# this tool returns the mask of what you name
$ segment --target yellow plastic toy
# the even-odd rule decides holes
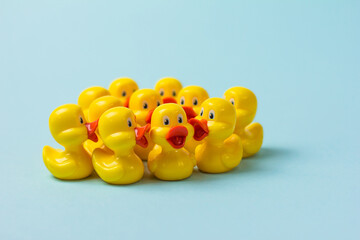
[[[93,166],[91,161],[91,157],[82,145],[85,140],[89,139],[95,142],[97,141],[97,137],[95,133],[95,130],[97,126],[97,121],[90,123],[86,123],[84,115],[80,107],[74,104],[66,104],[55,109],[51,114],[49,120],[49,125],[50,131],[55,140],[61,145],[64,146],[65,150],[55,149],[49,146],[45,146],[43,149],[43,161],[48,169],[56,178],[72,180],[86,178],[93,172]]]
[[[116,107],[106,111],[105,113],[100,116],[98,129],[100,137],[102,138],[104,143],[113,152],[111,152],[98,148],[94,150],[92,158],[94,167],[101,179],[110,184],[129,184],[134,183],[140,180],[144,173],[144,166],[141,160],[134,152],[134,146],[138,144],[145,148],[147,144],[147,140],[144,135],[147,130],[148,126],[141,128],[136,128],[135,116],[130,109],[123,107]]]
[[[123,106],[128,107],[129,105],[129,101],[132,94],[139,89],[138,85],[137,84],[133,79],[127,77],[123,77],[115,80],[110,84],[109,91],[111,95],[117,97],[122,101],[123,105]]]
[[[181,89],[178,95],[177,101],[180,105],[184,107],[184,109],[187,113],[187,115],[188,119],[192,118],[199,114],[200,113],[201,105],[205,100],[209,98],[207,91],[203,88],[199,86],[188,86]],[[185,147],[190,153],[194,154],[197,146],[202,143],[202,141],[198,141],[193,138],[186,142]],[[192,110],[196,113],[194,114],[189,114]]]
[[[172,77],[166,77],[161,79],[156,83],[155,87],[155,91],[159,93],[163,101],[163,103],[177,103],[176,98],[179,92],[182,88],[182,85],[180,81]]]
[[[90,105],[88,111],[88,115],[89,121],[93,122],[94,121],[99,120],[100,116],[107,110],[116,107],[122,106],[121,100],[116,97],[112,96],[108,95],[110,96],[105,96],[95,99]],[[103,144],[101,137],[98,141],[99,142],[94,142],[90,140],[85,141],[84,146],[85,149],[91,154],[97,148],[101,148],[106,149],[104,145]],[[98,130],[97,128],[96,133],[98,136]]]
[[[169,103],[160,106],[152,113],[151,124],[150,137],[156,144],[153,150],[150,152],[148,160],[148,167],[151,173],[152,173],[158,178],[162,180],[179,180],[187,178],[193,173],[193,168],[196,164],[195,158],[186,150],[183,148],[187,139],[192,138],[192,135],[188,134],[192,127],[187,122],[185,111],[178,105],[173,103]]]
[[[239,136],[233,133],[234,131],[236,119],[236,113],[235,109],[229,101],[221,98],[209,98],[203,102],[199,116],[190,120],[189,123],[193,125],[195,132],[194,137],[201,141],[205,136],[204,142],[197,147],[195,152],[195,156],[199,170],[203,172],[212,173],[220,173],[229,171],[237,166],[241,161],[243,152],[241,140]]]
[[[236,110],[236,122],[235,133],[239,135],[242,141],[243,147],[243,157],[249,157],[257,153],[260,149],[262,145],[263,139],[263,128],[261,124],[256,122],[252,123],[253,119],[254,120],[257,108],[257,101],[256,97],[254,93],[248,89],[243,87],[234,87],[227,90],[224,95],[225,99],[231,102],[235,106]]]
[[[85,89],[86,90],[82,91],[78,98],[78,105],[81,107],[84,114],[86,120],[88,121],[88,109],[91,103],[96,99],[100,97],[110,95],[109,91],[106,89],[102,87],[96,86]]]
[[[152,113],[156,107],[163,103],[159,94],[155,90],[151,89],[140,89],[131,96],[129,104],[129,108],[134,112],[138,126],[144,126],[150,122]],[[147,160],[149,152],[151,151],[155,144],[149,139],[149,135],[147,132],[145,135],[149,142],[147,147],[143,148],[139,146],[135,146],[135,153],[143,160]]]

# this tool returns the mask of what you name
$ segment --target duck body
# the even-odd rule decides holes
[[[170,103],[159,106],[153,113],[151,119],[151,124],[150,137],[156,145],[150,153],[148,160],[148,167],[151,173],[153,173],[158,179],[172,181],[184,179],[190,177],[196,164],[194,156],[187,151],[184,147],[186,141],[193,136],[189,135],[190,126],[187,122],[185,111],[178,105],[173,103]]]
[[[82,144],[89,138],[93,141],[97,141],[97,137],[95,133],[95,130],[97,126],[97,121],[92,123],[86,123],[84,115],[80,107],[74,104],[65,104],[55,109],[50,115],[49,122],[50,131],[55,140],[66,149],[62,150],[56,149],[46,145],[43,149],[43,160],[46,167],[56,178],[70,180],[80,179],[88,177],[93,171],[93,167],[89,153],[85,150]]]
[[[147,140],[144,136],[146,128],[136,128],[135,116],[130,109],[123,107],[114,107],[104,112],[99,119],[99,134],[108,150],[99,148],[94,150],[92,157],[92,161],[96,172],[102,180],[110,184],[129,184],[137,182],[143,177],[144,171],[144,166],[141,160],[134,152],[134,147],[137,143],[143,146],[146,146]]]
[[[239,135],[242,141],[243,149],[243,156],[248,157],[252,156],[258,152],[261,148],[263,141],[263,128],[261,124],[256,122],[252,122],[255,117],[257,109],[257,100],[255,94],[250,90],[246,88],[242,87],[234,87],[227,90],[224,95],[225,99],[231,102],[235,106],[236,112],[236,124],[234,132]]]
[[[200,140],[203,139],[203,142],[195,149],[195,156],[199,170],[203,172],[212,173],[221,173],[229,171],[237,166],[241,162],[243,153],[242,145],[240,137],[236,134],[234,132],[236,118],[235,109],[229,102],[224,99],[218,98],[210,98],[203,102],[200,114],[199,116],[189,121],[194,127],[195,131],[200,132],[207,132],[207,135],[203,134],[203,136],[195,134]],[[203,129],[203,131],[197,131],[197,129]]]

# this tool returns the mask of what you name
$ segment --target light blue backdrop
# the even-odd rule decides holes
[[[360,166],[359,116],[360,90],[360,6],[359,1],[278,1],[8,1],[0,1],[0,90],[1,110],[0,239],[216,239],[360,239],[360,208],[359,174]],[[85,88],[93,85],[108,86],[112,80],[121,76],[128,76],[137,80],[141,88],[152,87],[158,79],[164,76],[175,76],[186,85],[194,84],[206,87],[211,96],[221,96],[228,87],[239,85],[252,89],[258,97],[258,111],[256,120],[264,125],[265,135],[263,149],[256,157],[244,160],[238,168],[227,174],[211,175],[195,172],[190,179],[178,182],[157,181],[148,175],[139,183],[129,186],[109,186],[96,177],[76,182],[65,182],[54,179],[43,165],[41,153],[44,145],[58,146],[49,133],[47,121],[52,110],[60,104],[75,102],[79,93]]]

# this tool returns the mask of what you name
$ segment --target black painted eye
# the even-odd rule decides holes
[[[178,123],[182,123],[183,121],[183,116],[180,114],[179,113],[178,119]]]
[[[181,97],[180,102],[181,105],[184,105],[185,104],[185,100],[184,97]]]
[[[160,102],[157,102],[157,106],[160,106]]]
[[[193,104],[194,106],[198,105],[198,101],[197,98],[194,98],[193,100]]]
[[[163,121],[164,126],[165,125],[169,125],[170,124],[170,120],[169,120],[168,116],[164,116]]]
[[[235,101],[232,97],[232,99],[230,99],[231,104],[234,105],[235,105]]]
[[[215,115],[215,114],[214,110],[210,110],[209,115],[209,119],[214,119]]]
[[[203,116],[204,110],[202,107],[200,114],[200,116]]]
[[[160,94],[159,92],[160,96],[162,96],[164,95],[164,90],[160,90]]]
[[[132,127],[132,122],[130,118],[129,118],[127,122],[128,123],[128,127]]]
[[[144,102],[143,105],[143,109],[147,109],[148,107],[148,106],[147,102]]]
[[[80,117],[80,123],[83,124],[84,122],[82,117]]]
[[[123,97],[127,96],[126,95],[126,91],[123,91],[122,94]]]
[[[172,96],[175,97],[176,96],[176,92],[175,89],[172,93]]]
[[[135,89],[132,91],[135,92],[137,90]]]

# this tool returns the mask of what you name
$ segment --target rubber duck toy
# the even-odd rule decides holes
[[[94,86],[86,89],[83,91],[81,93],[78,98],[78,105],[81,107],[84,114],[86,120],[88,121],[88,110],[91,103],[96,99],[100,97],[110,95],[109,91],[106,89],[102,87],[98,86]]]
[[[199,170],[203,172],[212,173],[220,173],[229,171],[237,166],[242,159],[243,150],[241,140],[239,136],[233,133],[234,131],[236,120],[236,112],[234,106],[227,100],[220,98],[209,98],[203,102],[199,116],[190,120],[189,123],[193,125],[195,132],[194,138],[200,140],[204,139],[204,142],[197,147],[195,151],[195,156]]]
[[[189,133],[189,130],[193,129],[191,125],[187,123],[186,113],[181,106],[173,103],[158,106],[154,111],[151,118],[151,124],[150,137],[156,145],[150,153],[148,160],[148,170],[152,173],[159,179],[164,180],[181,180],[190,177],[193,171],[193,168],[196,164],[194,156],[187,151],[184,147],[186,140],[192,137]]]
[[[138,84],[132,79],[127,77],[123,77],[115,80],[110,84],[109,91],[111,95],[119,98],[122,102],[123,106],[128,107],[129,105],[129,101],[132,94],[139,89]]]
[[[100,136],[107,148],[112,150],[110,152],[100,148],[95,149],[92,156],[92,159],[95,170],[101,179],[106,182],[112,184],[129,184],[137,182],[143,177],[144,171],[144,166],[141,160],[134,152],[134,146],[137,144],[146,148],[147,140],[143,134],[148,130],[149,125],[146,125],[146,127],[138,128],[136,126],[135,116],[130,109],[123,107],[116,107],[108,110],[100,116],[98,128]]]
[[[255,94],[250,90],[246,88],[242,87],[233,87],[225,91],[224,98],[229,101],[235,106],[236,112],[236,120],[235,133],[239,135],[242,141],[243,147],[243,157],[249,157],[257,153],[260,149],[262,145],[263,139],[263,128],[261,124],[256,122],[252,123],[255,117],[257,109],[257,100]]]
[[[152,114],[155,108],[162,104],[162,101],[159,94],[155,90],[151,89],[140,89],[133,94],[130,99],[129,103],[129,107],[134,113],[136,117],[136,120],[138,127],[144,126],[150,123]],[[139,146],[135,146],[135,153],[143,160],[147,160],[149,152],[151,151],[154,146],[154,144],[149,137],[149,133],[146,133],[145,136],[148,140],[148,144],[146,148],[144,148]]]
[[[203,88],[199,86],[188,86],[181,89],[178,95],[177,101],[184,109],[186,111],[188,120],[195,117],[199,114],[201,109],[201,105],[205,100],[209,98],[207,91]],[[198,141],[193,138],[191,138],[186,142],[185,147],[190,153],[194,154],[197,146],[202,143],[202,141]]]
[[[175,78],[171,77],[166,77],[161,79],[156,83],[155,87],[155,91],[159,93],[163,101],[163,103],[177,103],[176,98],[179,92],[182,88],[182,85],[180,81]]]
[[[90,122],[97,121],[103,113],[109,109],[116,107],[122,106],[121,100],[116,97],[109,95],[110,96],[105,96],[95,99],[90,105],[88,111],[88,118]],[[91,154],[96,148],[100,148],[107,149],[103,144],[103,142],[101,138],[99,138],[97,142],[94,142],[90,140],[86,140],[84,143],[84,148]],[[99,136],[98,132],[98,128],[95,133]]]
[[[51,134],[57,142],[65,148],[65,150],[55,149],[49,146],[45,146],[43,149],[43,161],[50,172],[57,178],[71,180],[80,179],[88,177],[93,171],[93,166],[91,161],[91,157],[82,145],[85,140],[89,139],[95,142],[97,141],[97,137],[95,133],[95,130],[97,126],[97,121],[90,123],[86,123],[84,115],[79,105],[73,104],[65,104],[55,109],[51,114],[49,120],[49,126]]]

